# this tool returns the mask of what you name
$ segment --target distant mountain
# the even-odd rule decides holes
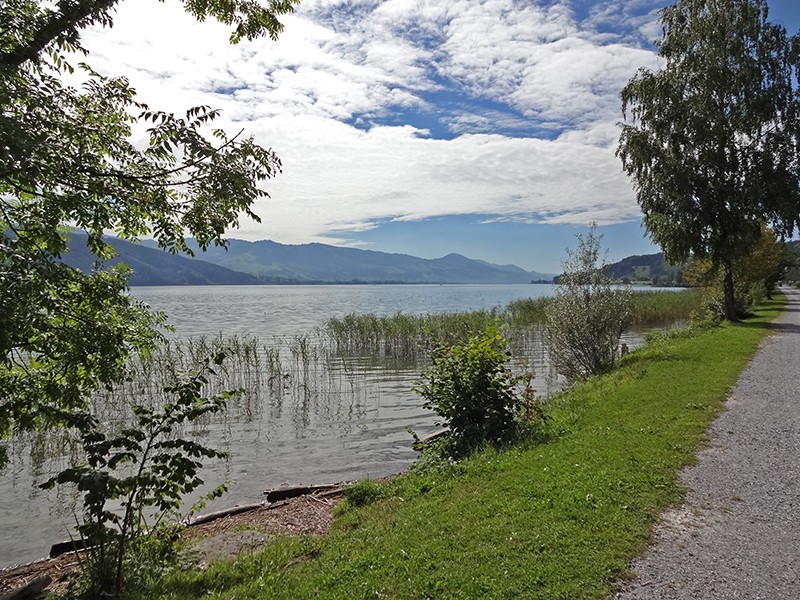
[[[495,265],[483,261],[470,259],[458,254],[452,254],[436,259],[425,259],[403,254],[396,254],[360,249],[338,247],[317,243],[297,245],[286,245],[267,240],[253,242],[231,239],[227,250],[213,247],[197,255],[202,259],[233,270],[248,273],[266,281],[280,281],[306,283],[527,283],[532,280],[543,279],[552,280],[552,275],[526,271],[514,265]],[[196,248],[196,244],[190,241],[190,247]]]
[[[237,272],[208,262],[171,254],[161,250],[109,236],[106,240],[117,252],[119,256],[107,262],[112,265],[124,262],[134,271],[129,281],[130,285],[210,285],[221,284],[225,285],[254,284],[260,283],[259,279],[249,274]],[[62,257],[63,262],[85,272],[90,272],[96,259],[86,246],[86,233],[71,233],[69,243],[70,251]]]
[[[608,266],[607,271],[612,278],[632,283],[643,283],[657,285],[681,285],[683,281],[683,274],[686,269],[686,265],[671,265],[665,262],[663,252],[654,254],[630,256]]]

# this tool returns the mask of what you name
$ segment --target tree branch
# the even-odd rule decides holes
[[[0,53],[0,67],[9,71],[18,69],[25,62],[35,60],[45,47],[58,38],[62,37],[71,42],[77,42],[77,31],[102,19],[105,13],[116,4],[119,0],[60,0],[57,10],[46,13],[41,13],[42,18],[27,42]]]

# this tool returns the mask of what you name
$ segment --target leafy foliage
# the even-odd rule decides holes
[[[13,428],[30,430],[56,423],[77,424],[74,409],[82,407],[88,394],[102,386],[109,386],[124,375],[124,365],[133,348],[142,353],[149,352],[161,337],[154,329],[162,320],[161,316],[152,314],[126,293],[126,271],[121,268],[85,275],[54,261],[52,255],[25,247],[25,241],[14,242],[0,238],[0,389],[0,437],[8,434]],[[4,455],[0,455],[0,467],[4,461]]]
[[[796,241],[786,243],[785,248],[784,262],[783,266],[785,270],[783,277],[786,281],[797,283],[800,282],[800,242]]]
[[[648,232],[673,263],[687,260],[690,256],[709,259],[722,268],[725,318],[736,319],[733,262],[747,253],[759,237],[761,223],[770,224],[780,236],[791,236],[800,221],[800,90],[797,83],[800,66],[800,36],[788,37],[784,28],[768,21],[767,0],[680,0],[662,11],[663,37],[657,48],[665,66],[657,72],[641,69],[622,91],[624,123],[618,150],[626,172],[632,178]]]
[[[0,70],[12,70],[27,62],[40,60],[41,56],[50,50],[82,50],[80,43],[80,32],[90,25],[109,27],[113,25],[113,11],[120,0],[58,0],[44,3],[33,0],[6,0],[0,15],[3,35],[0,39]],[[185,10],[201,21],[210,16],[225,24],[235,26],[229,40],[235,44],[243,38],[250,39],[266,34],[275,40],[284,27],[279,20],[281,15],[292,12],[298,0],[268,0],[265,5],[249,0],[182,0]]]
[[[596,235],[594,223],[587,236],[577,234],[578,248],[574,251],[567,249],[559,286],[553,299],[546,309],[547,346],[550,358],[556,370],[570,382],[605,371],[615,362],[620,337],[628,327],[633,317],[632,292],[627,289],[613,289],[605,269],[606,263],[601,257],[601,236]]]
[[[207,447],[195,441],[176,436],[180,427],[205,415],[223,410],[226,401],[234,392],[224,392],[211,398],[201,396],[208,374],[215,374],[208,358],[202,369],[189,374],[164,390],[174,395],[174,402],[166,404],[159,411],[139,404],[132,407],[137,420],[134,426],[124,428],[112,436],[104,433],[96,419],[86,416],[82,429],[82,443],[86,458],[84,463],[66,469],[43,484],[42,488],[51,488],[58,484],[74,484],[84,497],[84,520],[77,528],[88,549],[82,597],[95,598],[110,594],[118,595],[126,581],[126,561],[132,548],[144,534],[158,532],[161,537],[169,537],[169,530],[177,521],[180,506],[185,496],[196,490],[203,482],[198,473],[204,459],[225,458],[226,454]],[[219,496],[227,489],[223,484],[207,494],[208,500]],[[212,361],[219,366],[225,354],[219,353]],[[154,521],[148,524],[148,517],[152,512]],[[121,510],[115,510],[114,503],[119,503]]]
[[[125,361],[136,353],[149,351],[158,340],[159,318],[126,295],[126,270],[80,274],[58,263],[68,246],[62,230],[72,225],[88,232],[87,246],[100,262],[113,256],[113,250],[102,238],[107,230],[132,240],[149,233],[165,249],[189,251],[183,234],[196,236],[200,248],[224,244],[221,235],[243,215],[257,220],[249,206],[267,193],[259,186],[281,169],[277,155],[238,133],[232,136],[211,126],[220,112],[205,106],[190,108],[182,116],[155,110],[138,101],[126,78],[101,75],[85,63],[70,64],[76,53],[87,53],[80,47],[80,32],[89,25],[111,26],[116,0],[58,0],[54,2],[8,0],[0,4],[0,438],[18,430],[68,423],[92,391],[120,379]],[[265,5],[245,0],[184,0],[185,9],[199,18],[213,17],[234,27],[233,41],[265,33],[275,37],[282,27],[277,17],[291,11],[296,0],[272,0]],[[134,125],[146,125],[148,140],[142,148],[129,140]],[[68,84],[66,74],[77,72],[82,83],[78,88]]]
[[[442,424],[450,429],[443,451],[454,457],[462,456],[484,443],[499,443],[511,440],[518,429],[518,420],[526,411],[533,412],[535,403],[531,387],[526,385],[520,393],[519,385],[529,381],[530,376],[516,376],[506,367],[510,354],[506,341],[497,324],[493,322],[480,334],[472,337],[464,344],[450,345],[439,343],[431,352],[432,364],[412,389],[425,399],[424,407],[433,410],[443,419]]]
[[[733,263],[735,298],[735,308],[737,316],[747,315],[766,298],[771,298],[772,293],[783,274],[785,263],[785,248],[783,243],[778,240],[774,232],[765,226],[762,226],[759,239],[747,254],[737,258]],[[705,305],[708,319],[717,320],[725,317],[722,273],[709,259],[695,259],[686,273],[687,280],[694,285],[707,286]]]

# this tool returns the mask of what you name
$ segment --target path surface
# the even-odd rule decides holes
[[[620,600],[730,600],[800,600],[800,290],[785,290],[789,301],[785,311],[772,326],[773,330],[740,378],[724,411],[710,428],[710,446],[698,454],[698,463],[682,471],[681,480],[688,490],[685,505],[665,514],[655,532],[655,545],[631,567],[637,577],[616,597]]]

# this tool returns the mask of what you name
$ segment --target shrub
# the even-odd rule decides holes
[[[449,427],[447,442],[441,450],[454,457],[462,456],[483,443],[499,443],[510,440],[517,431],[518,419],[533,400],[529,385],[521,392],[518,386],[530,378],[513,375],[506,365],[510,355],[506,340],[495,321],[480,334],[459,345],[437,344],[431,352],[432,364],[412,389],[425,399],[424,407],[435,411],[444,420],[438,424]]]
[[[66,469],[43,484],[41,488],[51,488],[58,484],[74,484],[83,495],[84,520],[77,528],[87,550],[82,563],[82,576],[77,596],[84,598],[116,597],[141,566],[136,564],[137,552],[154,557],[153,550],[161,557],[167,556],[176,535],[178,511],[185,496],[204,484],[198,473],[204,459],[225,458],[226,454],[177,435],[183,425],[207,414],[223,410],[227,399],[236,392],[224,392],[211,398],[201,396],[208,374],[214,374],[210,362],[220,365],[226,354],[220,353],[212,359],[205,359],[203,369],[189,373],[164,390],[175,398],[158,410],[139,405],[133,407],[136,424],[108,437],[95,418],[83,414],[81,431],[82,443],[86,458],[83,464]],[[204,497],[210,499],[220,495],[227,489],[222,484]],[[152,534],[158,543],[149,543],[144,534]]]
[[[605,371],[615,363],[620,336],[628,327],[633,316],[631,290],[623,288],[613,288],[606,272],[606,263],[601,258],[601,237],[595,233],[596,225],[592,224],[588,236],[577,235],[578,247],[575,251],[568,249],[555,297],[546,309],[546,323],[547,343],[550,359],[556,370],[570,382]]]
[[[734,286],[735,310],[737,316],[742,317],[749,315],[755,307],[764,302],[768,295],[766,288],[762,282],[735,282]],[[713,285],[705,290],[703,301],[705,313],[702,317],[706,321],[719,323],[724,317],[724,295],[721,285]]]

